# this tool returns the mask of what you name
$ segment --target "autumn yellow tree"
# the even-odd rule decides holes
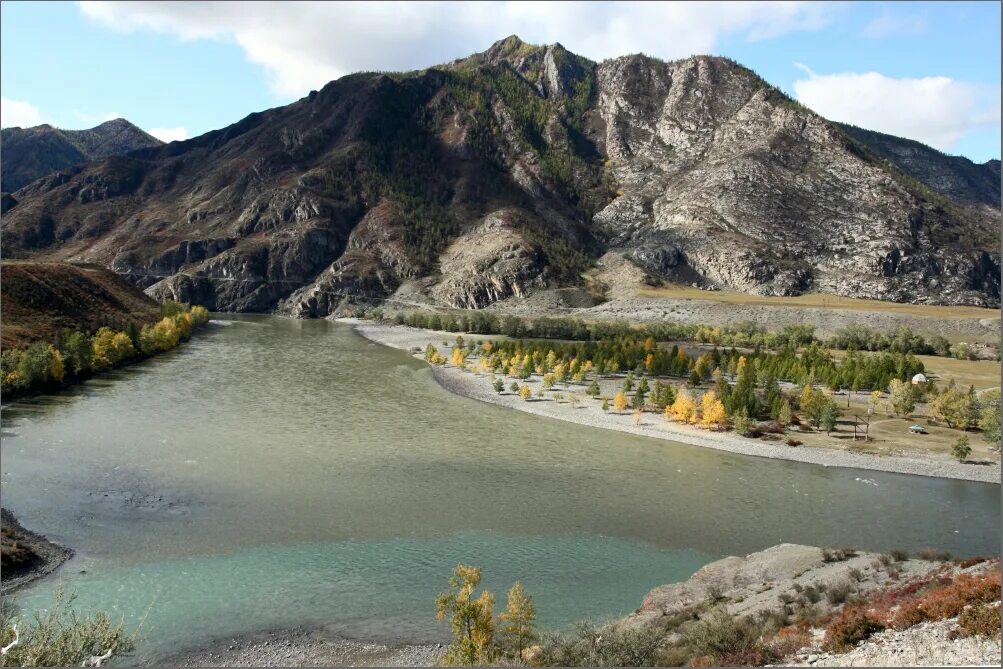
[[[129,336],[124,333],[114,331],[106,327],[101,327],[92,339],[92,349],[93,353],[92,364],[94,369],[99,371],[116,366],[126,359],[136,354]]]
[[[531,396],[532,392],[530,388],[527,384],[523,384],[519,389],[519,394],[520,398],[524,400],[528,400]]]
[[[190,313],[193,322],[196,326],[206,324],[209,320],[209,312],[204,306],[196,305],[191,307]]]
[[[715,391],[711,390],[704,394],[701,401],[701,425],[708,428],[714,428],[719,429],[724,427],[727,423],[728,418],[724,405],[717,397]]]
[[[460,346],[455,346],[452,348],[451,359],[451,363],[456,367],[463,368],[465,360],[465,356],[463,350]]]
[[[484,591],[474,599],[473,593],[481,581],[481,568],[460,564],[455,567],[449,582],[449,590],[439,595],[436,601],[437,616],[439,620],[449,619],[453,635],[453,639],[442,659],[442,664],[449,666],[468,666],[488,664],[494,660],[494,648],[493,641],[495,626],[493,615],[494,595],[488,591]]]
[[[536,607],[531,596],[526,594],[521,583],[516,582],[509,591],[506,611],[499,615],[500,622],[499,635],[502,648],[507,651],[514,660],[520,660],[524,649],[537,639],[537,635],[534,629],[534,623],[536,616]]]
[[[680,388],[675,400],[667,409],[667,413],[672,420],[685,423],[695,423],[697,420],[697,408],[695,400],[685,388]]]
[[[614,398],[613,403],[614,410],[618,413],[622,413],[626,409],[628,405],[628,401],[624,392],[619,391]]]

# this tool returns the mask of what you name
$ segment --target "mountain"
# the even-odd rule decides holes
[[[864,145],[878,159],[888,161],[928,187],[958,202],[986,205],[993,209],[999,209],[1001,200],[1000,160],[992,160],[979,164],[961,156],[949,156],[919,142],[880,133],[840,123],[840,128],[851,137]]]
[[[597,257],[611,251],[624,254],[654,278],[773,295],[815,291],[897,301],[986,305],[999,304],[999,204],[961,196],[938,174],[951,160],[907,160],[888,147],[899,145],[833,124],[793,101],[751,71],[725,58],[698,56],[667,63],[640,54],[594,63],[557,45],[531,46],[512,36],[469,58],[416,72],[350,74],[287,106],[253,114],[233,125],[184,142],[130,152],[53,174],[18,190],[0,228],[7,255],[91,261],[108,266],[157,295],[196,302],[217,310],[282,312],[319,317],[335,311],[345,295],[388,296],[395,292],[456,307],[479,307],[549,287],[576,285]]]
[[[45,125],[28,128],[6,128],[0,131],[0,148],[2,155],[0,166],[0,191],[12,192],[45,175],[71,166],[125,153],[137,149],[158,146],[164,143],[120,117],[86,130],[64,130]]]

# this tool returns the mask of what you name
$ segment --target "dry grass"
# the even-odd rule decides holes
[[[705,300],[730,304],[801,307],[884,312],[931,318],[969,318],[976,319],[991,318],[1000,319],[999,310],[962,306],[918,305],[839,296],[819,293],[810,293],[797,296],[783,297],[755,295],[728,291],[707,291],[676,284],[668,284],[662,287],[654,288],[648,287],[638,288],[637,297]]]
[[[953,378],[960,387],[966,388],[970,385],[974,385],[977,390],[1000,387],[1001,369],[1001,363],[997,361],[973,361],[933,356],[918,356],[928,371],[937,381],[939,387],[943,388]]]
[[[155,301],[109,270],[96,266],[53,262],[5,261],[0,266],[0,306],[3,310],[0,331],[3,347],[20,347],[37,340],[53,340],[59,330],[65,328],[93,331],[103,324],[122,330],[128,322],[147,323],[159,320],[159,307]]]
[[[853,441],[853,429],[851,424],[840,423],[829,436],[824,432],[795,433],[798,440],[811,447],[844,449],[880,455],[891,455],[895,453],[931,455],[951,459],[951,447],[961,435],[968,434],[973,451],[968,459],[972,461],[998,461],[999,455],[989,450],[989,444],[977,433],[970,433],[940,425],[929,425],[927,416],[919,413],[904,417],[893,417],[881,413],[870,416],[869,442]],[[867,404],[855,398],[847,409],[844,395],[836,397],[847,421],[854,415],[866,418]],[[914,424],[921,424],[929,434],[916,435],[909,432],[909,427]]]

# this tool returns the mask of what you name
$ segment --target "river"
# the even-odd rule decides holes
[[[42,396],[3,407],[2,500],[26,526],[78,551],[60,571],[18,595],[25,609],[48,606],[57,587],[77,594],[79,607],[103,609],[143,626],[136,661],[149,661],[221,637],[281,627],[322,624],[349,637],[380,640],[438,640],[449,631],[434,617],[434,600],[457,562],[479,565],[503,607],[506,588],[519,579],[537,601],[540,625],[556,629],[588,615],[597,620],[631,612],[653,586],[684,579],[711,560],[787,542],[878,550],[936,547],[962,555],[999,553],[1000,489],[995,485],[823,467],[741,456],[540,418],[452,395],[437,386],[427,366],[404,353],[366,341],[347,325],[318,320],[226,316],[174,351],[91,380],[57,396]]]

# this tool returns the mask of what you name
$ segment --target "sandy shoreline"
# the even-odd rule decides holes
[[[507,390],[501,394],[495,393],[485,375],[469,373],[447,366],[432,366],[433,375],[444,388],[459,395],[533,414],[599,428],[608,429],[746,455],[793,461],[830,467],[842,467],[1000,484],[1001,465],[979,465],[911,456],[882,456],[802,446],[794,449],[780,442],[771,443],[741,437],[729,432],[711,432],[693,427],[665,421],[652,414],[645,414],[640,425],[634,425],[628,412],[621,415],[603,412],[598,402],[587,398],[574,408],[550,399],[525,401]],[[423,349],[430,342],[440,348],[443,341],[454,341],[457,333],[429,331],[402,326],[377,324],[353,319],[340,320],[353,325],[358,333],[374,342],[407,351],[417,347]],[[584,387],[573,386],[569,390],[584,397]],[[540,380],[535,378],[528,383],[535,393]],[[468,338],[487,339],[486,335],[468,335]]]

